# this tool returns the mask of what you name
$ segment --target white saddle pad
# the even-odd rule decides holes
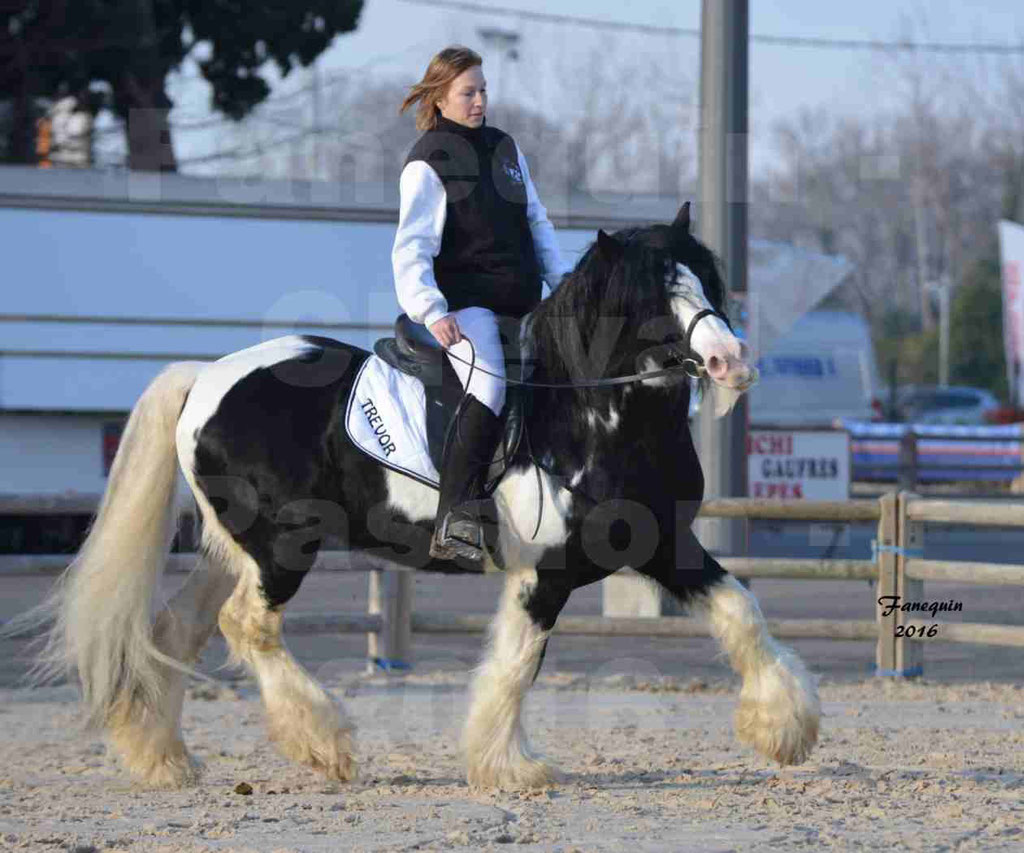
[[[425,418],[425,394],[422,382],[393,368],[375,355],[371,355],[360,369],[349,402],[345,420],[346,434],[358,448],[381,464],[435,487],[439,485],[439,475],[429,455]]]

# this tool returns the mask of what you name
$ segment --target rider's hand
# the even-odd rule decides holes
[[[460,342],[463,338],[457,320],[454,315],[447,315],[429,326],[428,329],[435,338],[444,348],[448,348]]]

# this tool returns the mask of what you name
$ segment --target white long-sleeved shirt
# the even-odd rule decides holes
[[[435,279],[433,261],[440,251],[445,222],[447,200],[444,185],[435,170],[426,161],[416,160],[406,165],[399,178],[400,202],[399,222],[392,252],[392,263],[399,305],[412,320],[430,326],[448,313],[448,304]],[[530,176],[524,155],[516,144],[517,159],[524,180],[527,202],[526,213],[542,277],[553,292],[568,269],[562,259],[555,232]]]

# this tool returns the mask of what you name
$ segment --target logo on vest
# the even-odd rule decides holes
[[[378,442],[385,457],[389,457],[397,448],[383,423],[378,411],[370,398],[368,398],[360,405],[374,434],[377,438]]]
[[[524,178],[522,173],[518,166],[511,163],[506,160],[503,164],[503,169],[506,175],[512,182],[520,185],[524,184]]]

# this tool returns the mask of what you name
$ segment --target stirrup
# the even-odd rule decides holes
[[[437,559],[452,559],[458,557],[475,562],[482,561],[485,553],[483,531],[480,522],[456,511],[449,511],[431,539],[430,555]]]

